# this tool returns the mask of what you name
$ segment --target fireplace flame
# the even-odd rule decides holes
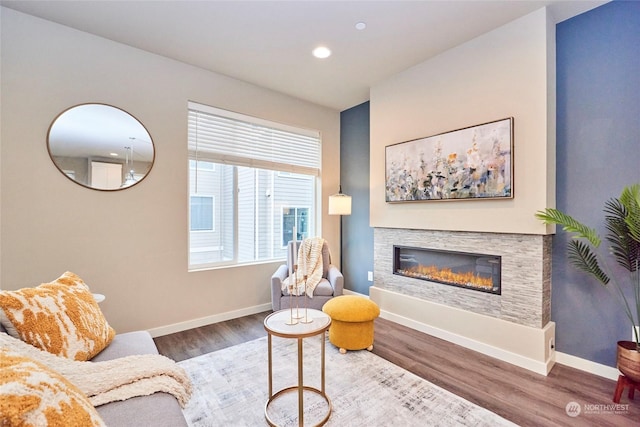
[[[448,268],[439,268],[433,265],[429,266],[418,265],[405,269],[398,270],[398,273],[410,277],[418,278],[462,286],[491,290],[494,285],[491,277],[482,277],[478,274],[471,272],[456,273]]]

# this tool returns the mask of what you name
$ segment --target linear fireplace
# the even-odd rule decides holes
[[[483,254],[440,250],[412,247],[398,246],[394,245],[393,274],[470,289],[493,294],[501,295],[501,256]]]

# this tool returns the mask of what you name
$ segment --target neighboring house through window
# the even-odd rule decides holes
[[[293,225],[296,225],[298,239],[314,236],[316,231],[318,177],[320,173],[320,132],[297,128],[194,103],[189,103],[188,137],[189,165],[189,269],[194,270],[227,265],[249,263],[286,258],[286,243],[292,239]]]
[[[296,226],[296,233],[295,240],[302,240],[305,238],[310,237],[308,232],[309,208],[295,207],[283,207],[282,218],[282,246],[285,248],[289,241],[294,240],[293,233],[293,227]]]
[[[214,196],[198,196],[191,196],[190,203],[190,231],[214,231]]]

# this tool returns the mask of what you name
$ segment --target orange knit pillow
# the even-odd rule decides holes
[[[53,282],[43,284],[34,288],[25,288],[15,291],[0,291],[0,321],[9,334],[50,353],[76,360],[86,361],[95,356],[111,342],[116,333],[104,317],[88,286],[74,273],[66,272]]]
[[[74,385],[67,380],[63,376],[40,363],[11,351],[0,349],[0,426],[105,426],[96,410],[85,395]]]

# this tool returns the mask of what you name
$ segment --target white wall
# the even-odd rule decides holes
[[[93,291],[108,296],[100,306],[117,331],[158,328],[202,318],[265,308],[270,302],[269,280],[278,263],[187,273],[187,101],[193,101],[293,125],[320,130],[323,138],[323,163],[322,202],[339,184],[339,112],[324,108],[258,87],[7,9],[2,8],[1,17],[1,208],[0,288],[15,289],[53,280],[66,270],[75,272],[87,281]],[[72,183],[58,171],[49,158],[46,147],[46,135],[52,119],[63,110],[73,105],[89,102],[107,103],[126,110],[145,125],[154,140],[156,151],[155,165],[146,179],[131,189],[114,192],[93,191]],[[339,219],[331,217],[322,209],[322,232],[329,242],[338,242]],[[339,245],[333,244],[335,256],[339,256]]]
[[[428,60],[375,85],[371,91],[371,167],[370,218],[371,226],[442,230],[545,234],[547,230],[534,216],[535,211],[553,205],[555,194],[555,33],[555,26],[543,8],[535,12]],[[514,198],[506,200],[427,202],[393,204],[385,203],[385,146],[400,142],[438,134],[507,117],[514,117]]]

